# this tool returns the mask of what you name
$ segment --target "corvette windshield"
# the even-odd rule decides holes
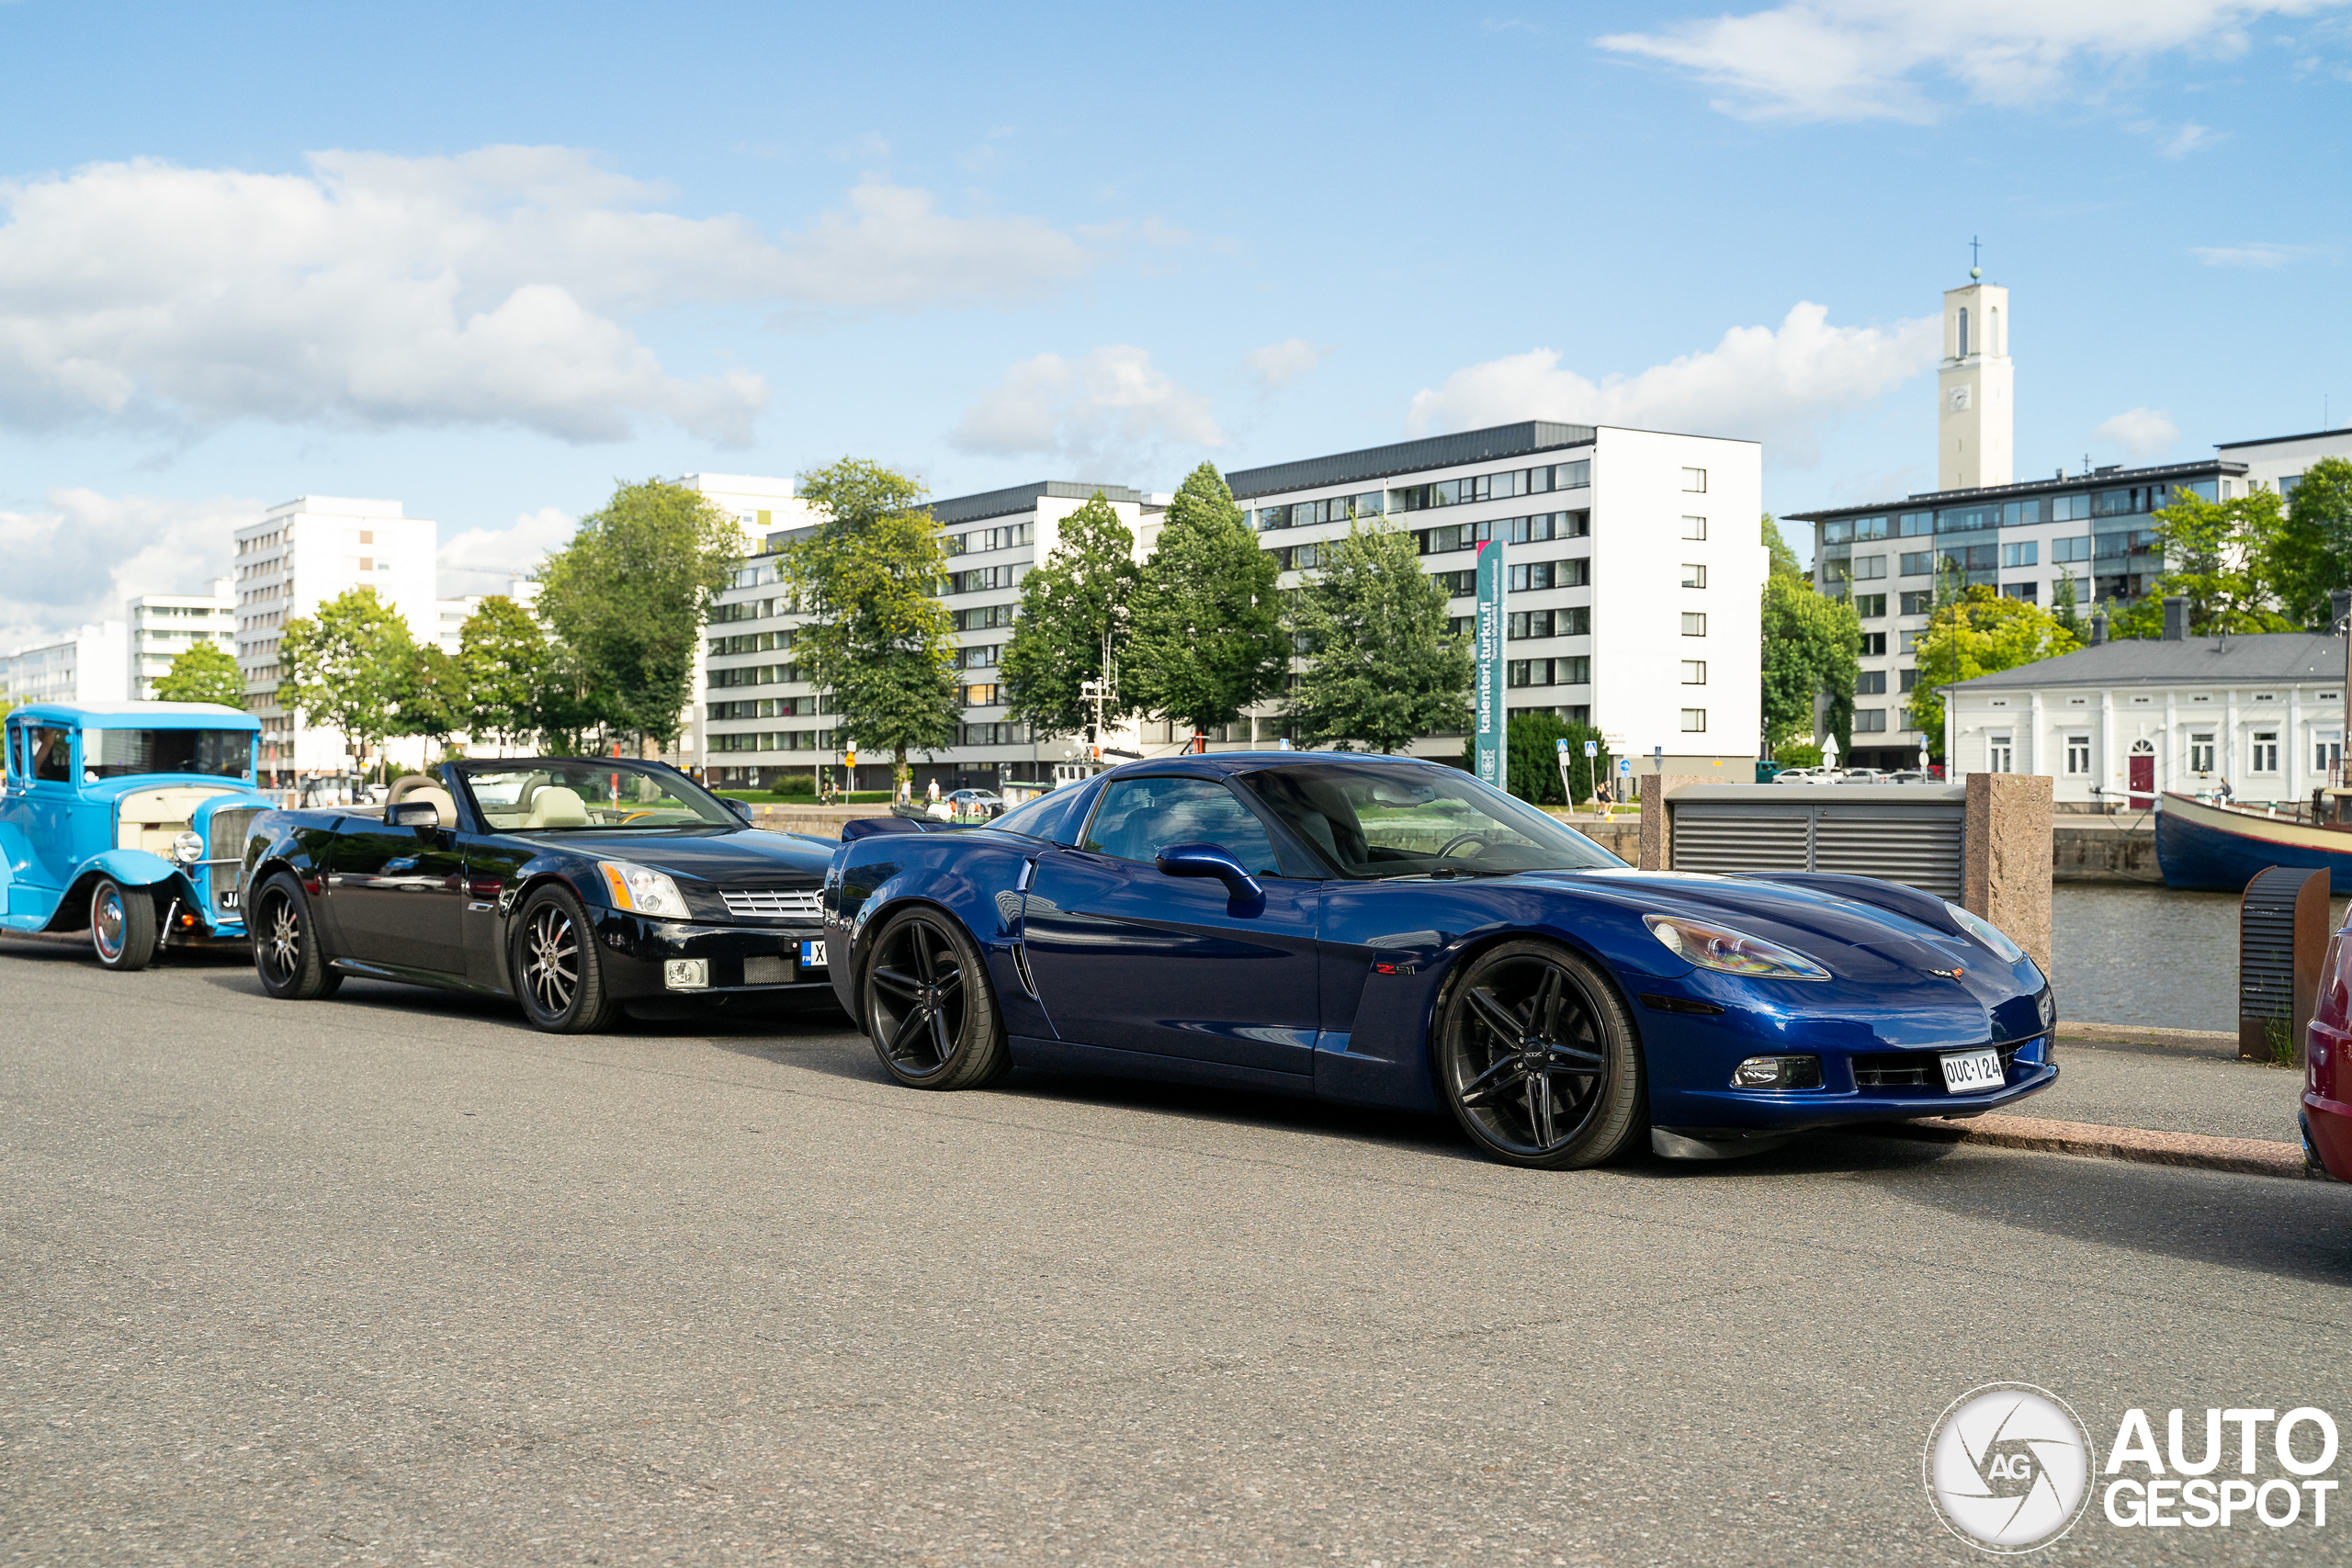
[[[483,818],[493,831],[641,829],[741,826],[742,822],[721,803],[677,773],[619,760],[587,759],[554,761],[536,758],[527,763],[471,765],[461,770]]]
[[[1239,780],[1257,798],[1351,877],[1377,877],[1452,872],[1487,873],[1617,866],[1624,863],[1551,817],[1456,770],[1408,764],[1309,762],[1256,772]]]

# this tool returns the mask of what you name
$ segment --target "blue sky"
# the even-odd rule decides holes
[[[391,496],[441,523],[445,592],[479,591],[558,539],[621,478],[702,471],[788,474],[848,452],[907,466],[944,495],[1057,476],[1169,488],[1203,457],[1232,468],[1525,416],[1598,420],[1762,439],[1774,508],[1870,500],[1932,485],[1932,315],[1982,236],[1986,276],[2012,288],[2020,468],[2191,458],[2234,440],[2352,421],[2342,173],[2352,118],[2352,6],[2178,1],[1692,6],[969,7],[108,6],[0,0],[0,54],[11,86],[0,153],[0,647],[107,613],[124,592],[189,586],[220,566],[227,530],[255,507],[303,493]]]

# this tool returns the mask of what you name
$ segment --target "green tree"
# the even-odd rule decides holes
[[[1125,689],[1140,707],[1198,729],[1231,723],[1246,709],[1282,688],[1293,644],[1281,625],[1277,591],[1280,565],[1257,539],[1215,465],[1204,462],[1184,480],[1167,511],[1164,527],[1136,593]]]
[[[1114,695],[1101,709],[1106,721],[1117,721],[1136,710],[1118,689],[1128,640],[1132,597],[1140,576],[1133,558],[1134,535],[1100,491],[1062,522],[1055,549],[1021,582],[1021,607],[999,671],[1009,691],[1011,715],[1034,726],[1042,738],[1087,731],[1094,722],[1095,707],[1082,696],[1085,683],[1101,680]]]
[[[2186,489],[2177,491],[2171,503],[2152,514],[2166,567],[2152,597],[2184,596],[2188,601],[2189,636],[2237,635],[2297,629],[2295,622],[2281,615],[2268,571],[2284,517],[2278,495],[2267,490],[2227,501],[2210,501]],[[2154,613],[2161,636],[2161,608]]]
[[[447,753],[449,737],[466,727],[466,716],[470,705],[462,662],[434,642],[413,643],[407,654],[407,669],[394,715],[397,734],[424,738],[434,743],[426,763],[428,769]]]
[[[1423,571],[1413,536],[1394,527],[1351,525],[1346,537],[1324,544],[1319,568],[1290,602],[1289,630],[1306,660],[1285,709],[1302,745],[1358,742],[1372,750],[1392,754],[1419,736],[1468,729],[1475,660],[1469,637],[1451,632],[1446,587]]]
[[[1844,749],[1849,746],[1854,686],[1859,669],[1860,630],[1851,603],[1824,596],[1799,566],[1769,513],[1763,519],[1763,538],[1770,565],[1762,596],[1761,658],[1763,728],[1766,743],[1776,746],[1814,734],[1815,696],[1826,690],[1831,695],[1829,727]]]
[[[646,740],[670,744],[681,730],[702,626],[712,597],[728,585],[746,547],[735,518],[698,492],[662,480],[620,484],[604,508],[582,518],[573,539],[542,564],[538,611],[578,660],[608,725]]]
[[[507,747],[536,729],[537,693],[550,672],[548,639],[531,613],[507,595],[487,596],[462,625],[458,657],[467,700],[463,727],[479,740],[486,736]]]
[[[232,656],[209,640],[198,641],[175,657],[168,672],[156,685],[156,699],[172,702],[210,703],[239,708],[245,706],[245,687],[243,674]]]
[[[799,494],[826,519],[814,534],[787,547],[785,574],[808,620],[795,637],[796,658],[833,697],[842,742],[891,754],[897,784],[903,790],[911,781],[911,752],[941,750],[954,743],[959,722],[952,615],[937,597],[948,560],[940,527],[923,504],[927,493],[919,480],[866,460],[846,458],[799,476]]]
[[[2018,667],[2073,651],[2079,642],[2050,612],[2030,602],[2000,596],[1990,587],[1970,587],[1959,603],[1938,605],[1917,647],[1917,685],[1912,698],[1912,726],[1925,733],[1931,754],[1943,757],[1944,700],[1937,687]]]
[[[551,639],[531,686],[523,729],[537,734],[540,750],[552,756],[573,756],[596,754],[590,738],[603,725],[603,709],[591,675],[571,649]]]
[[[2314,463],[2302,477],[2287,503],[2284,516],[2271,541],[2267,571],[2284,615],[2298,625],[2323,629],[2333,623],[2333,592],[2352,588],[2352,462],[2332,457]]]
[[[2076,581],[2073,572],[2062,570],[2053,589],[2052,615],[2058,625],[2075,639],[2078,645],[2086,639],[2086,632],[2078,613]]]
[[[398,715],[412,665],[413,638],[404,618],[379,600],[373,587],[357,587],[323,604],[315,618],[296,617],[281,628],[279,701],[298,710],[306,723],[341,730],[354,757],[366,756],[400,730]]]
[[[1569,785],[1577,800],[1592,800],[1600,783],[1617,789],[1616,761],[1598,728],[1563,719],[1549,710],[1528,709],[1510,712],[1506,731],[1508,788],[1512,795],[1536,805],[1569,805],[1560,778],[1558,741],[1568,741]],[[1582,750],[1588,739],[1596,745],[1600,753],[1589,761]],[[1467,745],[1461,763],[1467,772],[1473,763]]]

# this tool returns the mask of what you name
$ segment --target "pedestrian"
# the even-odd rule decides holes
[[[1608,782],[1604,780],[1598,785],[1596,793],[1596,803],[1600,809],[1600,813],[1604,822],[1610,820],[1613,798],[1611,787]]]
[[[2224,805],[2233,803],[2233,791],[2225,775],[2220,782],[2216,793],[2216,798]]]
[[[930,781],[927,791],[927,804],[936,805],[940,798],[939,782],[935,777]]]

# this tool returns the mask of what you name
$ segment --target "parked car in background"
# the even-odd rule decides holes
[[[2343,1181],[2352,1181],[2352,1066],[2344,1058],[2352,1045],[2352,946],[2344,929],[2333,934],[2319,973],[2316,998],[2305,1036],[2306,1077],[2298,1119],[2307,1167]]]
[[[1775,784],[1825,784],[1837,782],[1838,774],[1836,770],[1819,766],[1788,769],[1775,774],[1771,782]]]
[[[978,816],[995,817],[1006,810],[1006,803],[1001,795],[991,792],[974,789],[959,789],[944,797],[955,816],[967,818]]]
[[[1876,769],[1861,767],[1843,769],[1838,782],[1851,784],[1873,784],[1886,782],[1888,775]]]
[[[1878,782],[1899,784],[1923,784],[1930,782],[1928,774],[1920,770],[1912,769],[1894,771],[1883,775]]]
[[[269,812],[254,821],[247,863],[255,966],[265,988],[280,998],[304,1000],[330,996],[348,975],[513,997],[536,1028],[581,1033],[605,1028],[622,1010],[690,1004],[700,1009],[831,1001],[818,893],[831,842],[752,828],[747,805],[715,796],[674,767],[617,759],[523,758],[458,761],[394,782],[384,807]]]
[[[239,874],[248,825],[273,805],[254,784],[258,720],[239,710],[210,704],[130,702],[106,705],[33,704],[7,714],[5,732],[5,784],[0,786],[0,929],[26,933],[89,931],[94,954],[105,967],[131,972],[147,966],[164,946],[244,941]]]

